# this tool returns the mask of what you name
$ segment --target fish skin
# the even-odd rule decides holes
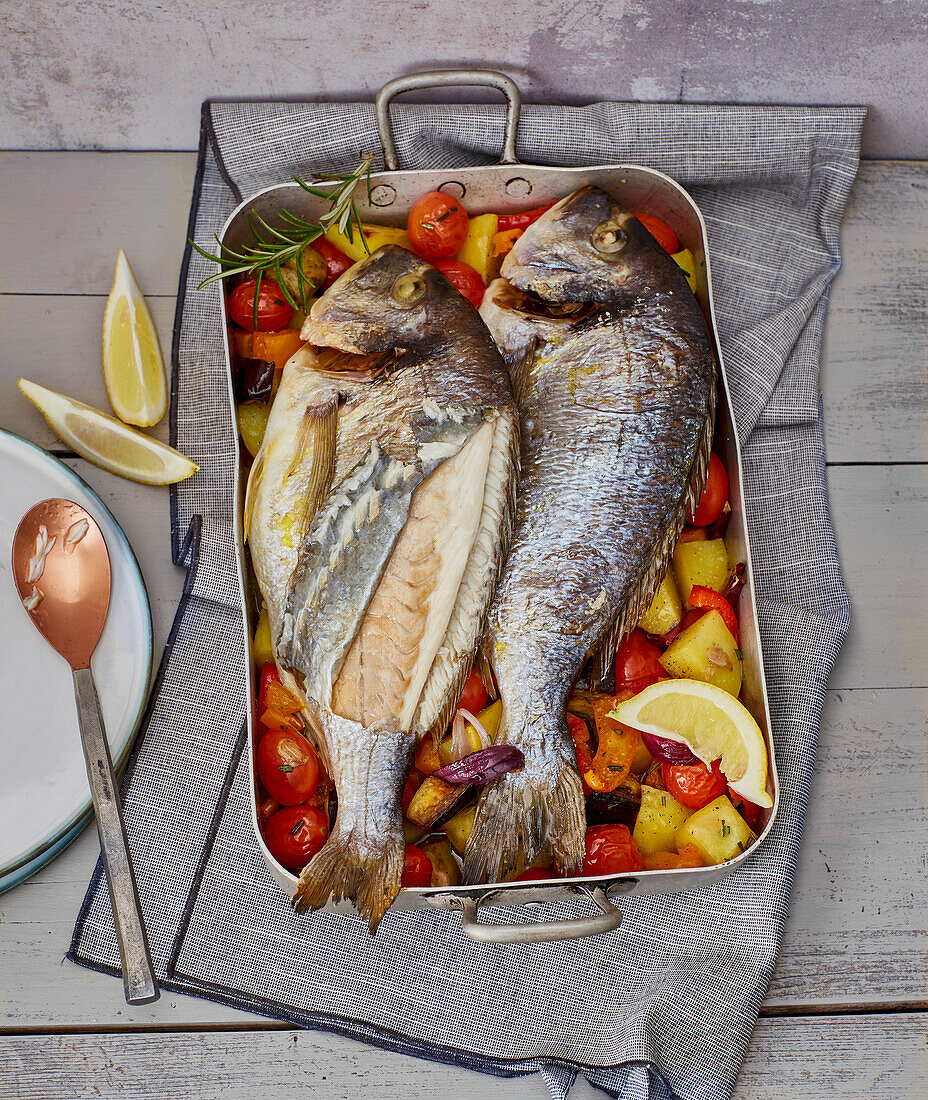
[[[338,814],[328,841],[302,871],[294,898],[297,911],[324,906],[330,897],[351,899],[374,930],[400,888],[405,848],[400,801],[417,738],[446,723],[472,661],[511,531],[518,464],[518,420],[508,372],[478,313],[432,266],[400,248],[387,246],[344,275],[315,303],[301,334],[308,342],[286,365],[246,500],[246,522],[256,576],[267,604],[275,657],[283,682],[303,699],[307,730],[320,749],[338,793]]]
[[[492,880],[547,849],[566,872],[582,865],[585,847],[584,793],[564,715],[566,695],[590,657],[599,652],[610,662],[616,643],[639,619],[666,570],[672,547],[704,481],[714,417],[715,370],[706,323],[680,269],[640,225],[602,191],[588,187],[559,202],[520,237],[504,263],[501,277],[488,288],[481,311],[511,370],[521,418],[522,467],[516,523],[510,553],[490,611],[484,653],[493,668],[505,707],[499,738],[524,752],[527,766],[484,788],[466,853],[465,881]],[[519,290],[553,303],[597,303],[559,321],[526,312],[533,301]],[[626,243],[618,252],[601,255],[590,241],[599,226],[620,230]]]

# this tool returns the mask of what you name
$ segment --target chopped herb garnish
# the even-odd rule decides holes
[[[300,819],[293,828],[290,832],[290,836],[295,836],[299,831],[305,824],[305,819]]]
[[[609,765],[607,770],[614,772],[623,772],[626,770],[624,767],[615,765]]]
[[[738,840],[737,845],[738,848],[742,853],[746,851],[745,847],[744,842]]]
[[[456,205],[437,218],[437,221],[440,222],[444,220],[459,209]]]
[[[740,649],[736,649],[736,655],[739,660],[743,660],[743,654],[741,650]]]
[[[287,764],[279,765],[279,771],[286,773],[292,772],[294,769],[292,765]]]
[[[661,801],[661,805],[666,807],[667,803],[667,799],[666,795],[662,795]]]
[[[723,819],[722,824],[721,835],[723,838],[729,835],[731,831],[731,828]]]

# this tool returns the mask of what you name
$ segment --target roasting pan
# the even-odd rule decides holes
[[[667,221],[676,231],[682,248],[690,248],[697,264],[697,297],[708,320],[720,377],[715,449],[723,455],[729,475],[732,515],[725,537],[731,562],[745,562],[745,583],[739,606],[743,678],[743,701],[764,734],[769,758],[767,789],[774,805],[762,811],[756,844],[730,861],[713,867],[650,871],[548,881],[402,889],[392,908],[399,911],[435,907],[460,911],[464,932],[476,941],[531,943],[588,936],[613,930],[621,924],[621,909],[614,903],[623,896],[671,893],[706,886],[722,880],[751,855],[769,834],[778,809],[779,791],[756,611],[748,533],[745,518],[740,449],[732,420],[729,389],[716,333],[705,223],[695,203],[677,183],[659,171],[627,163],[571,168],[532,165],[518,162],[515,151],[521,99],[517,85],[504,74],[489,71],[453,70],[404,76],[385,85],[376,97],[376,112],[386,170],[371,174],[370,202],[359,187],[356,201],[363,220],[403,226],[414,201],[425,192],[440,189],[464,200],[469,214],[516,211],[552,202],[591,182],[613,194],[626,209],[649,212]],[[484,86],[499,90],[508,100],[501,161],[488,166],[414,171],[399,169],[389,110],[390,101],[398,94],[428,87]],[[263,189],[242,202],[225,224],[219,239],[233,248],[253,241],[248,214],[253,211],[272,226],[284,208],[312,220],[325,211],[325,204],[292,182]],[[238,500],[233,535],[239,569],[246,650],[250,654],[256,603],[242,535],[243,472],[237,459]],[[532,920],[545,904],[579,898],[591,900],[595,913],[572,920]],[[298,879],[275,861],[260,836],[252,771],[251,817],[257,841],[272,877],[290,897]],[[479,906],[521,906],[520,920],[508,923],[480,923]],[[225,349],[233,425],[235,404],[229,347]],[[249,742],[254,749],[254,705],[247,707]],[[249,661],[250,698],[254,703],[257,687],[253,661]],[[329,911],[355,913],[349,902],[330,903]]]

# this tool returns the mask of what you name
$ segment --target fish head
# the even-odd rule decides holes
[[[655,264],[660,264],[663,258],[655,255],[656,242],[632,214],[624,211],[610,195],[598,188],[587,186],[565,197],[533,223],[517,241],[502,265],[501,274],[513,286],[548,303],[604,302],[620,298],[637,296],[647,286]]]
[[[462,297],[433,266],[412,253],[393,244],[379,249],[341,275],[314,304],[301,332],[303,338],[320,347],[332,348],[354,355],[380,354],[409,349],[435,339],[447,331],[447,311],[457,305],[452,299]]]

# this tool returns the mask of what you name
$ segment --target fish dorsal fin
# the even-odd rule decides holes
[[[689,479],[672,518],[648,566],[630,597],[601,642],[594,657],[594,677],[601,683],[607,676],[618,646],[647,610],[668,569],[674,548],[688,516],[695,510],[705,484],[714,431],[717,393],[717,384],[714,371],[708,399],[707,413]]]

